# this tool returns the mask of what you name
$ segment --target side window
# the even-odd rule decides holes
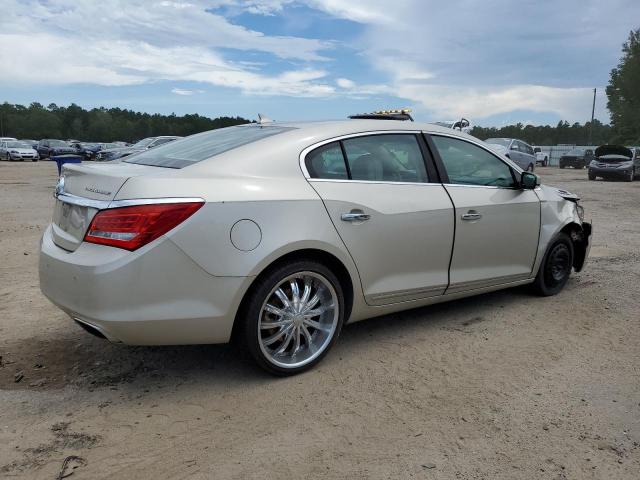
[[[340,179],[347,180],[348,176],[344,159],[339,142],[334,142],[322,146],[314,150],[308,154],[305,159],[306,168],[311,178],[334,179]]]
[[[533,148],[530,146],[526,144],[525,145],[526,151],[528,154],[533,156],[534,154]]]
[[[395,182],[415,182],[424,183],[428,182],[425,164],[417,138],[412,134],[382,134],[350,138],[343,141],[344,148],[352,180]]]
[[[463,140],[448,137],[432,136],[433,141],[439,153],[449,178],[449,183],[455,184],[508,187],[514,187],[515,183],[511,168],[497,157],[485,150],[473,144]]]

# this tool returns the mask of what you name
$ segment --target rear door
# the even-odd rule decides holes
[[[417,133],[398,132],[365,134],[344,138],[315,147],[306,152],[303,163],[310,183],[322,199],[334,225],[358,268],[366,302],[372,305],[380,305],[441,295],[447,287],[449,262],[452,250],[454,231],[453,205],[444,188],[437,180],[434,165],[425,164],[424,156],[426,149],[423,138]]]
[[[450,285],[446,293],[452,293],[512,282],[530,277],[537,252],[540,224],[540,202],[534,190],[520,190],[513,170],[509,165],[483,146],[464,139],[440,135],[431,135],[428,139],[447,190],[455,206],[456,233],[450,271]]]

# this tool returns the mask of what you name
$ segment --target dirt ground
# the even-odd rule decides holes
[[[41,295],[38,285],[37,266],[39,238],[51,215],[55,165],[49,162],[11,164],[0,162],[0,477],[56,479],[63,468],[76,479],[117,478],[165,479],[338,478],[515,479],[639,479],[640,468],[640,182],[588,182],[584,170],[538,168],[544,182],[580,193],[587,217],[593,219],[595,235],[587,269],[574,275],[561,295],[540,299],[519,288],[347,325],[335,349],[316,369],[294,378],[276,379],[262,373],[229,346],[131,347],[114,345],[88,335]]]

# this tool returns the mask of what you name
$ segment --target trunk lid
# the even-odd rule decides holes
[[[56,197],[52,222],[52,231],[54,243],[68,251],[73,251],[81,244],[85,234],[93,218],[98,211],[107,207],[127,180],[132,177],[143,175],[158,171],[158,167],[154,167],[118,162],[97,164],[67,164],[63,165],[60,179],[56,188]]]

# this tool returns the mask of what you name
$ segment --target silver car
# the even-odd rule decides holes
[[[0,140],[0,159],[11,161],[24,161],[28,160],[34,162],[39,160],[38,152],[32,147],[32,145],[26,142],[18,140]]]
[[[508,158],[518,165],[522,170],[533,172],[537,161],[536,154],[534,148],[522,140],[507,138],[490,138],[484,141],[491,146],[491,148]]]
[[[65,165],[56,190],[53,220],[43,235],[39,267],[42,292],[87,330],[113,342],[141,345],[221,343],[236,339],[267,371],[282,375],[300,372],[318,363],[336,341],[344,323],[529,283],[542,295],[554,295],[563,288],[572,270],[581,271],[589,252],[591,228],[575,195],[539,184],[537,177],[493,152],[486,144],[464,133],[433,125],[389,120],[349,120],[332,122],[241,125],[197,134],[114,163]]]

